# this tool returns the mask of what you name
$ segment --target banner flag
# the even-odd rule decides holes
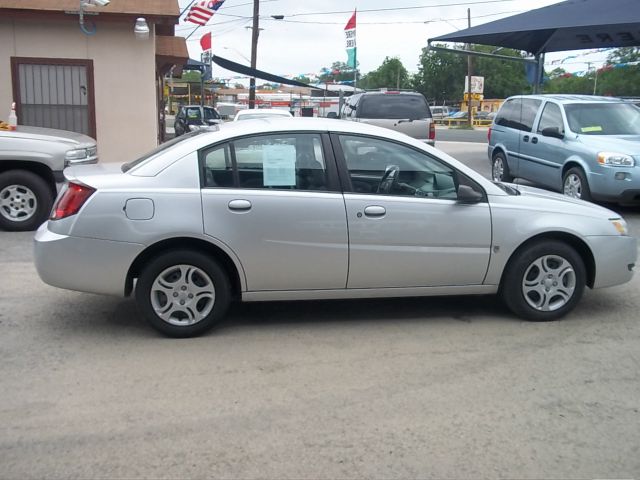
[[[357,69],[356,40],[356,10],[353,14],[346,25],[344,30],[345,34],[346,45],[346,49],[348,57],[347,63],[350,68]]]

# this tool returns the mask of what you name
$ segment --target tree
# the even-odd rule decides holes
[[[531,88],[526,79],[524,62],[519,61],[515,61],[482,57],[474,57],[472,75],[480,76],[484,77],[484,98],[505,98],[512,95],[527,93],[531,93]],[[518,58],[524,58],[521,51],[510,49],[500,49],[498,54],[506,56]],[[475,45],[472,50],[485,53],[491,53],[495,51],[495,47],[479,45]]]
[[[434,101],[439,104],[447,101],[451,102],[460,100],[463,96],[464,82],[464,76],[466,72],[466,64],[465,57],[454,53],[435,51],[427,48],[423,48],[419,59],[418,72],[413,78],[413,87],[418,91],[424,94],[429,101]]]
[[[402,89],[411,88],[409,73],[397,57],[390,58],[386,57],[381,65],[377,69],[370,72],[364,76],[359,84],[362,88],[372,89],[381,88]]]
[[[613,64],[618,64],[631,62],[640,61],[640,47],[622,47],[614,50],[608,55],[607,59],[608,63]]]
[[[447,101],[460,101],[463,97],[465,78],[467,74],[467,56],[460,54],[423,49],[420,59],[418,74],[414,78],[414,88],[423,93],[429,101],[440,103]],[[529,93],[531,89],[526,80],[523,62],[481,57],[473,57],[472,76],[484,76],[484,98],[504,98],[513,94]],[[500,49],[500,55],[519,57],[524,56],[520,51],[508,49]],[[496,47],[484,46],[472,46],[473,50],[486,53],[492,53]]]
[[[186,82],[200,82],[201,76],[201,72],[197,70],[184,70],[181,79]]]

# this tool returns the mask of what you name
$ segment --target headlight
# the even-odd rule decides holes
[[[633,167],[635,163],[634,159],[630,156],[625,154],[610,152],[600,152],[597,157],[598,163],[602,165],[620,167]]]
[[[78,160],[84,159],[88,157],[88,153],[87,149],[73,149],[75,150],[70,150],[66,152],[65,156],[65,160],[67,161]]]
[[[628,235],[628,230],[626,221],[621,218],[616,218],[612,219],[609,219],[609,220],[620,235],[624,235],[624,236]]]

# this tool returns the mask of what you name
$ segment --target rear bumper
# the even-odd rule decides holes
[[[143,251],[144,245],[139,244],[60,235],[49,230],[47,221],[37,231],[34,240],[34,260],[37,271],[41,279],[46,283],[55,287],[85,292],[121,296],[125,294],[125,284],[128,271],[135,258]]]
[[[630,281],[633,276],[638,253],[637,238],[629,236],[591,236],[586,239],[594,255],[595,261],[595,275],[594,288],[599,288],[612,286],[622,284]]]

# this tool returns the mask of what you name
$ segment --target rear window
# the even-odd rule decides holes
[[[359,111],[358,115],[360,118],[379,119],[420,119],[431,118],[431,114],[425,98],[421,95],[385,94],[363,96],[358,106]]]

